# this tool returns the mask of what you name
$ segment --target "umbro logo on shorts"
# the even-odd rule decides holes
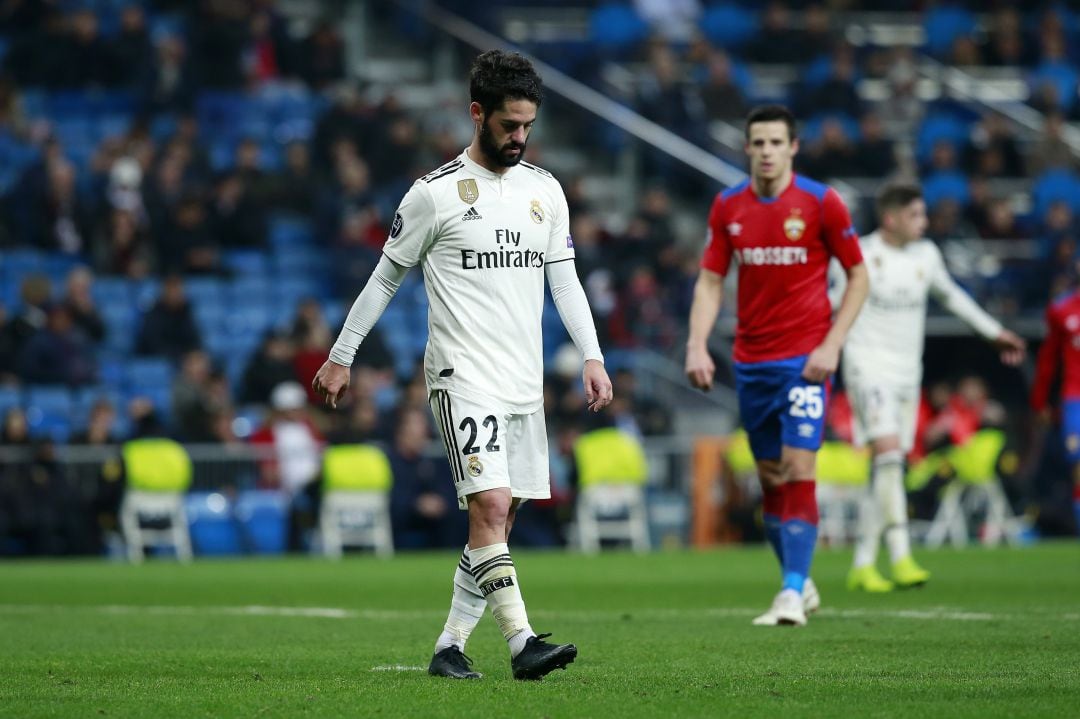
[[[477,220],[482,219],[482,215],[477,211],[475,207],[470,207],[468,211],[462,216],[462,221]]]

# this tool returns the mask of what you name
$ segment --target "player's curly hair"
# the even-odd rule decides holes
[[[470,90],[471,100],[480,104],[486,114],[490,114],[501,107],[508,100],[528,100],[539,106],[542,100],[542,82],[529,60],[519,54],[496,49],[485,52],[475,58],[470,71]]]

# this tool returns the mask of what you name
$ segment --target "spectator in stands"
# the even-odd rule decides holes
[[[71,314],[63,304],[49,305],[45,327],[28,339],[19,352],[17,363],[19,375],[27,382],[45,384],[63,384],[71,386],[80,386],[93,382],[96,377],[96,363],[92,346],[86,336],[74,325]]]
[[[736,84],[730,57],[722,50],[713,50],[708,53],[705,79],[700,89],[700,93],[706,116],[710,120],[735,120],[744,118],[748,110],[748,104],[741,88]]]
[[[394,478],[390,496],[391,518],[395,547],[402,549],[419,549],[456,547],[467,530],[465,514],[457,510],[457,500],[448,466],[442,457],[425,453],[432,441],[426,411],[418,408],[408,408],[400,414],[394,435],[394,442],[388,453]]]
[[[862,110],[862,103],[856,88],[856,65],[854,49],[850,45],[841,44],[832,52],[830,73],[823,83],[811,92],[804,108],[804,113],[808,116],[821,113],[837,113],[852,118],[858,117]]]
[[[704,108],[696,87],[686,87],[682,79],[675,54],[671,47],[662,43],[654,43],[649,53],[649,65],[639,82],[635,104],[638,111],[646,118],[693,142],[701,143],[704,135]]]
[[[985,223],[977,227],[980,235],[983,239],[999,239],[1004,240],[1025,238],[1026,234],[1019,224],[1010,201],[1005,198],[994,198],[988,204]]]
[[[285,150],[285,166],[281,173],[274,177],[265,205],[277,211],[291,212],[310,217],[315,209],[318,187],[311,161],[309,149],[305,142],[295,141],[288,144]]]
[[[386,195],[406,191],[417,175],[418,160],[420,156],[420,142],[419,125],[411,114],[405,111],[398,97],[392,95],[385,99],[378,114],[381,119],[376,143],[363,148],[363,155],[369,162],[373,180]]]
[[[293,365],[293,346],[288,336],[276,330],[272,330],[267,333],[259,347],[252,354],[244,373],[240,398],[242,402],[259,404],[268,403],[274,388],[283,383],[295,379],[295,371]]]
[[[982,58],[979,46],[976,42],[974,37],[966,34],[962,34],[955,38],[950,49],[948,62],[951,65],[962,67],[967,67],[978,66],[983,64]]]
[[[45,193],[38,199],[38,208],[35,212],[36,229],[34,243],[45,250],[56,251],[71,255],[79,255],[88,251],[91,223],[88,210],[76,190],[76,172],[74,166],[65,159],[51,163],[48,167],[48,183]]]
[[[270,9],[264,6],[255,10],[250,16],[247,47],[242,60],[250,84],[256,85],[277,79],[286,71],[289,61],[288,55],[287,38]]]
[[[211,201],[209,222],[216,246],[235,249],[264,247],[266,242],[266,212],[268,208],[260,204],[253,195],[252,186],[239,170],[222,175],[217,181]]]
[[[182,268],[185,273],[219,273],[221,269],[220,260],[220,248],[210,225],[204,201],[197,194],[191,193],[181,198],[167,224],[155,237],[158,241],[157,254],[162,267],[173,268]]]
[[[1071,206],[1066,201],[1058,201],[1051,204],[1046,213],[1041,230],[1040,249],[1042,257],[1061,259],[1067,259],[1071,256],[1068,247],[1076,247],[1073,243],[1078,233],[1078,226]]]
[[[38,274],[28,274],[22,280],[20,288],[20,303],[18,311],[3,327],[4,343],[8,349],[13,363],[17,363],[18,358],[26,342],[45,327],[47,320],[47,311],[52,291],[51,284],[46,276]]]
[[[130,421],[131,433],[130,439],[158,437],[170,435],[161,418],[161,413],[150,398],[143,396],[137,396],[131,398],[127,405],[126,411]]]
[[[360,150],[372,141],[377,126],[376,111],[353,84],[344,84],[338,88],[335,103],[317,120],[312,147],[313,164],[318,173],[332,177],[335,170],[336,158],[339,153],[335,148],[341,141],[345,141],[351,148],[352,157],[357,157]]]
[[[161,113],[185,111],[191,108],[195,99],[195,83],[184,40],[180,37],[173,35],[165,35],[157,41],[154,54],[155,62],[147,65],[145,56],[142,63],[144,73],[140,89],[142,107],[149,113]]]
[[[329,20],[320,20],[309,36],[301,42],[297,50],[298,72],[305,82],[314,89],[320,90],[345,78],[345,56],[342,38],[336,27]]]
[[[119,34],[109,42],[114,63],[116,79],[119,84],[133,89],[137,84],[149,57],[152,55],[152,48],[146,24],[145,12],[140,5],[132,3],[124,6],[120,13],[120,25]]]
[[[1064,140],[1064,132],[1066,124],[1064,114],[1058,110],[1053,110],[1045,113],[1043,126],[1028,157],[1031,176],[1037,177],[1049,170],[1073,168],[1077,165],[1071,146]]]
[[[993,14],[987,42],[983,52],[986,64],[1000,67],[1030,65],[1033,59],[1025,50],[1022,29],[1022,18],[1016,7],[1009,5],[1002,5]]]
[[[201,348],[202,342],[185,290],[182,277],[174,274],[166,277],[163,283],[161,293],[154,305],[146,314],[136,342],[136,352],[141,355],[153,355],[164,356],[176,359],[187,352]]]
[[[248,10],[243,3],[208,2],[199,4],[197,15],[189,25],[193,49],[193,59],[196,64],[195,73],[204,87],[219,89],[234,89],[243,86],[246,79],[241,60],[245,50],[249,29],[247,18]]]
[[[6,306],[0,303],[0,385],[16,384],[19,380],[15,367],[16,357],[13,347],[13,338],[10,328],[10,320]]]
[[[962,207],[955,199],[941,199],[930,212],[927,233],[928,237],[939,243],[952,239],[966,239],[976,237],[978,232],[964,219]]]
[[[116,409],[109,400],[104,398],[96,401],[91,407],[85,428],[72,435],[70,443],[78,445],[104,445],[115,444],[122,439],[117,432],[116,415]]]
[[[815,3],[806,7],[803,14],[803,22],[804,30],[803,41],[806,53],[805,57],[810,60],[830,53],[836,46],[839,39],[831,26],[829,14],[824,5],[819,3]]]
[[[260,488],[284,490],[290,499],[290,549],[299,550],[305,548],[305,537],[315,526],[318,514],[322,454],[324,441],[321,433],[312,420],[308,408],[306,391],[298,382],[290,381],[277,386],[271,394],[271,412],[264,425],[248,439],[254,445],[267,448],[268,453],[260,462]]]
[[[217,440],[213,430],[212,420],[222,409],[221,397],[213,390],[213,368],[209,357],[203,350],[191,350],[182,357],[180,364],[180,370],[173,382],[172,393],[172,410],[177,431],[182,439],[189,442],[213,442]]]
[[[106,333],[106,327],[98,311],[91,291],[93,282],[93,274],[87,267],[79,266],[70,271],[66,280],[66,294],[62,301],[68,311],[75,326],[93,343],[100,343],[104,340]]]
[[[909,48],[894,48],[886,76],[888,87],[885,100],[881,104],[879,111],[883,117],[887,117],[896,131],[905,134],[911,134],[925,112],[925,103],[915,94],[918,79],[917,64],[913,51]]]
[[[1005,118],[997,112],[988,112],[972,129],[968,144],[965,150],[965,168],[969,173],[982,175],[988,177],[1020,177],[1024,175],[1023,161],[1018,143]]]
[[[860,135],[856,147],[856,162],[859,176],[883,179],[896,170],[896,154],[894,144],[887,136],[880,115],[874,112],[867,112],[860,118]]]
[[[827,179],[859,175],[861,168],[855,146],[842,123],[835,118],[829,117],[822,123],[820,139],[812,144],[802,162],[807,175]]]
[[[333,338],[318,301],[308,298],[301,303],[291,333],[296,349],[293,360],[294,376],[304,385],[311,402],[319,404],[319,399],[311,386],[311,380],[328,357]]]
[[[330,444],[342,444],[387,441],[391,439],[391,433],[384,418],[380,412],[377,405],[373,399],[367,397],[352,395],[346,420],[329,435],[328,440]]]
[[[769,64],[800,64],[810,59],[804,44],[804,37],[801,31],[793,29],[788,5],[780,0],[772,0],[763,11],[761,17],[761,28],[756,38],[745,50],[746,57],[753,62]]]
[[[72,507],[55,454],[51,441],[35,441],[30,437],[28,423],[22,409],[12,407],[5,415],[0,445],[8,452],[16,449],[17,454],[5,456],[5,461],[0,462],[0,553],[4,553],[11,540],[21,546],[21,553],[33,555],[56,555],[71,551],[68,528],[83,515]]]
[[[60,43],[52,49],[52,60],[49,85],[59,88],[80,88],[96,86],[110,87],[116,85],[120,77],[113,47],[101,39],[97,17],[91,9],[81,9],[68,16],[68,32]]]
[[[154,264],[152,243],[145,230],[140,228],[134,214],[123,210],[115,209],[108,214],[108,219],[103,225],[94,246],[93,256],[95,269],[100,273],[106,275],[117,275],[132,279],[144,279],[149,275]]]
[[[612,385],[617,389],[618,397],[612,401],[613,410],[610,414],[616,427],[640,438],[647,436],[661,436],[670,434],[672,426],[670,413],[663,405],[651,398],[641,396],[638,391],[636,379],[633,372],[627,369],[620,369],[615,372]]]

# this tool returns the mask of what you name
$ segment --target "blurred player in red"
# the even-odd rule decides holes
[[[816,455],[822,440],[830,378],[836,370],[842,344],[868,293],[868,281],[856,233],[844,203],[832,188],[792,173],[793,159],[799,148],[795,118],[787,108],[771,104],[751,111],[746,124],[746,153],[750,159],[751,179],[718,195],[709,214],[709,234],[691,310],[685,373],[694,387],[711,390],[716,367],[706,347],[723,300],[723,283],[733,261],[738,264],[738,319],[734,355],[741,418],[751,444],[763,490],[766,534],[781,564],[783,584],[769,611],[753,620],[755,625],[801,624],[820,601],[809,575],[817,534],[818,513],[815,493]],[[831,256],[839,260],[849,281],[834,320],[827,294],[827,270]]]
[[[1031,406],[1043,422],[1049,424],[1051,417],[1049,402],[1050,388],[1060,371],[1062,404],[1061,409],[1062,429],[1067,457],[1072,467],[1073,484],[1073,502],[1077,528],[1080,533],[1080,290],[1076,290],[1050,305],[1046,313],[1047,334],[1038,354],[1036,374],[1031,394]]]

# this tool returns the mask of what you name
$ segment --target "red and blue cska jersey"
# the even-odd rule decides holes
[[[1076,291],[1049,306],[1046,313],[1047,334],[1039,352],[1031,395],[1031,406],[1036,411],[1040,411],[1048,405],[1051,384],[1061,368],[1061,394],[1064,401],[1080,400],[1080,291]]]
[[[738,324],[734,348],[734,361],[742,363],[773,361],[808,354],[821,343],[831,327],[832,310],[827,295],[827,270],[830,258],[836,256],[846,269],[862,262],[858,238],[845,205],[837,193],[829,186],[795,175],[790,185],[775,198],[758,197],[748,180],[716,196],[709,215],[709,238],[701,267],[726,276],[732,261],[738,262]]]

